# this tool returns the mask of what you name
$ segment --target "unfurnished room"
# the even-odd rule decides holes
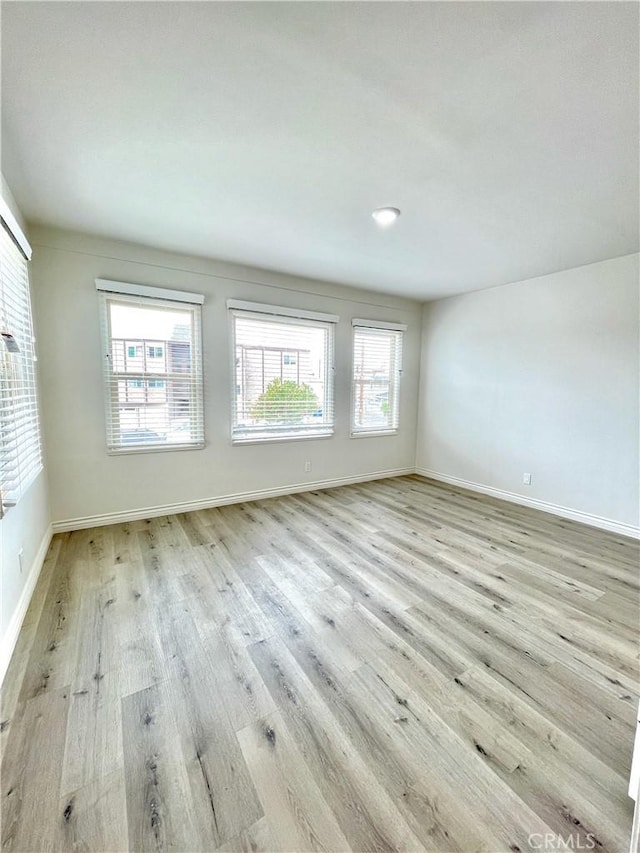
[[[2,853],[215,853],[418,853],[638,852],[640,829],[640,473],[639,2],[321,2],[1,0],[0,327],[0,830]]]

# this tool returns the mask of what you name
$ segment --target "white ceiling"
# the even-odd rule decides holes
[[[181,251],[427,299],[526,278],[638,250],[638,4],[609,2],[528,3],[132,2],[4,2],[2,7],[3,171],[28,219]],[[400,206],[403,214],[394,229],[379,231],[370,216],[371,209],[384,205]]]

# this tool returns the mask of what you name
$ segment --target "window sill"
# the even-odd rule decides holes
[[[205,448],[205,442],[197,444],[177,444],[153,446],[137,446],[117,448],[107,448],[107,454],[111,456],[116,456],[145,453],[151,453],[194,450],[201,450]]]
[[[394,429],[392,430],[375,430],[367,431],[351,432],[350,437],[353,439],[368,438],[390,436],[398,435],[398,429]]]
[[[287,443],[293,441],[323,440],[332,438],[334,435],[333,431],[324,433],[318,433],[310,435],[288,435],[253,437],[244,438],[232,437],[231,443],[235,446],[259,444]]]

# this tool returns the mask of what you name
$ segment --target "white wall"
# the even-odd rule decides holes
[[[630,255],[525,281],[430,303],[424,308],[417,460],[418,468],[634,527],[638,527],[639,370],[638,255]],[[532,473],[532,486],[523,486],[523,472]]]
[[[196,501],[207,501],[238,494],[414,468],[421,319],[421,305],[407,300],[213,261],[172,254],[124,243],[52,229],[32,228],[33,276],[43,387],[43,408],[54,523]],[[206,436],[205,450],[110,456],[106,453],[98,304],[93,280],[97,277],[205,293],[203,318]],[[233,447],[230,442],[230,348],[226,299],[231,297],[340,314],[336,335],[336,432],[333,438]],[[397,436],[350,439],[351,318],[362,317],[407,323],[401,396],[401,427]],[[304,473],[304,460],[312,461],[312,473]]]
[[[46,474],[42,471],[19,501],[0,521],[0,683],[3,676],[11,654],[49,540],[49,509]],[[26,229],[18,208],[3,176],[1,180],[2,197],[26,233]],[[23,552],[21,573],[18,553],[22,548]],[[38,328],[36,323],[36,338],[38,333]]]

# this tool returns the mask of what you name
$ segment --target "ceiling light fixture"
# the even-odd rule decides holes
[[[373,211],[372,216],[376,222],[381,227],[390,227],[397,219],[400,216],[401,212],[398,208],[392,207],[383,207]]]

